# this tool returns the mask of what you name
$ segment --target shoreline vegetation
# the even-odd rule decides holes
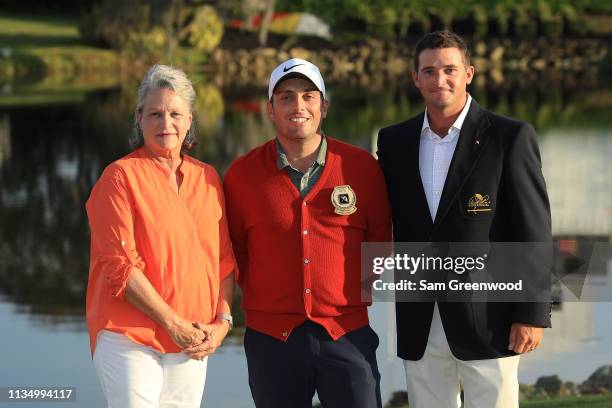
[[[590,396],[552,398],[550,399],[520,400],[519,404],[521,408],[608,408],[612,406],[612,395],[592,395]],[[384,406],[384,408],[410,408],[407,402],[407,397],[404,392],[399,391],[394,393],[393,397]],[[320,408],[320,405],[314,405],[313,408]]]
[[[159,31],[154,31],[122,48],[102,47],[82,33],[83,20],[76,17],[27,15],[0,13],[0,83],[6,88],[7,84],[36,83],[45,86],[57,85],[63,88],[78,88],[86,84],[99,84],[99,88],[106,88],[142,74],[147,67],[156,62],[168,63],[195,72],[199,72],[216,85],[265,85],[269,72],[280,62],[293,56],[313,60],[321,67],[330,83],[343,83],[368,87],[380,86],[381,82],[396,82],[406,76],[413,64],[413,46],[418,36],[407,31],[401,38],[377,33],[380,27],[369,28],[358,38],[348,38],[345,33],[332,42],[318,38],[268,33],[265,46],[259,43],[258,33],[227,28],[214,46],[208,45],[206,51],[178,44],[170,54],[168,50],[168,36]],[[610,64],[610,38],[601,27],[608,16],[612,27],[612,15],[591,15],[582,17],[585,27],[598,27],[597,31],[576,30],[565,37],[557,30],[553,37],[542,28],[530,30],[532,35],[505,37],[495,32],[486,37],[475,35],[468,36],[473,56],[473,63],[489,82],[500,83],[512,76],[545,76],[551,81],[576,81],[576,78],[595,77]]]
[[[408,99],[407,106],[398,107],[404,116],[420,110],[419,98],[412,98],[409,71],[413,63],[412,48],[418,35],[407,33],[405,39],[391,40],[368,34],[359,40],[342,38],[332,42],[318,38],[269,33],[266,47],[259,44],[258,33],[227,28],[218,44],[207,53],[179,46],[172,57],[164,56],[163,40],[154,48],[153,53],[134,54],[135,50],[106,48],[86,41],[78,28],[83,21],[75,16],[23,14],[0,12],[0,106],[28,106],[83,103],[95,91],[123,91],[135,87],[135,80],[153,63],[167,63],[187,70],[196,84],[203,103],[203,125],[212,125],[224,111],[231,108],[260,109],[258,100],[252,96],[262,94],[270,71],[281,61],[291,57],[311,59],[320,66],[330,87],[349,90],[381,98],[379,116],[388,122],[396,119],[388,91],[393,90],[393,98]],[[477,74],[471,90],[480,98],[504,114],[524,117],[542,129],[550,125],[553,117],[556,122],[578,124],[607,122],[607,110],[612,104],[612,92],[606,79],[612,72],[612,58],[610,38],[599,33],[588,37],[573,35],[547,38],[501,37],[483,37],[473,36],[469,39]],[[513,94],[519,91],[540,102],[537,106],[513,106]],[[607,14],[591,16],[599,23]],[[374,115],[366,107],[363,115]],[[203,136],[211,132],[201,126]]]
[[[564,382],[556,375],[540,377],[534,385],[520,384],[519,389],[520,408],[608,408],[612,406],[612,365],[606,365],[598,368],[581,384],[576,384],[572,382]],[[409,408],[407,392],[403,391],[395,391],[383,408]],[[320,407],[319,404],[313,407]]]

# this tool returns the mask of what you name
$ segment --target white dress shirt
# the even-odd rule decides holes
[[[429,125],[427,111],[425,111],[424,120],[421,132],[419,152],[419,166],[421,178],[430,212],[433,221],[435,219],[442,192],[450,165],[458,140],[461,128],[469,110],[472,97],[468,94],[467,102],[460,114],[447,133],[443,138],[433,132]]]

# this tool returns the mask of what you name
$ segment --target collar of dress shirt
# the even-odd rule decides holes
[[[441,138],[433,132],[429,125],[427,113],[427,107],[425,111],[423,124],[421,132],[421,137],[426,137],[431,140],[438,139],[443,143],[450,143],[454,141],[458,136],[464,121],[468,113],[472,98],[468,92],[468,95],[467,101],[465,105],[460,114],[449,130],[449,132],[445,138]],[[458,130],[454,132],[453,129]]]

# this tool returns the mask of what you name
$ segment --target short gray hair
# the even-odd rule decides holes
[[[170,89],[189,104],[189,112],[193,113],[193,109],[195,97],[195,91],[191,82],[188,78],[184,71],[166,65],[156,64],[149,69],[145,75],[138,89],[138,100],[134,115],[134,122],[133,131],[129,138],[129,142],[132,148],[136,149],[144,144],[144,138],[142,132],[137,123],[137,114],[142,113],[142,109],[147,95],[150,90],[159,89]],[[183,148],[189,149],[196,144],[196,122],[194,118],[183,143]]]

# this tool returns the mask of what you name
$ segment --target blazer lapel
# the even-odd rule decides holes
[[[465,181],[471,173],[478,158],[488,140],[487,134],[483,131],[489,126],[488,120],[479,105],[472,99],[471,105],[462,127],[454,154],[449,169],[445,182],[440,202],[434,223],[435,227],[439,225],[446,215],[454,199]]]

